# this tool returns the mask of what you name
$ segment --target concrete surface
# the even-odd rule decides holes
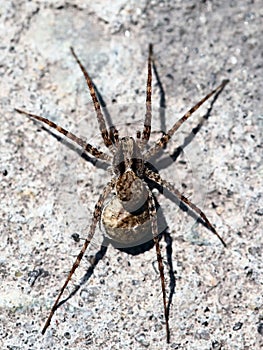
[[[0,349],[190,349],[259,350],[263,344],[262,247],[262,133],[263,103],[262,62],[263,10],[261,1],[116,1],[112,3],[103,1],[2,1],[0,9],[0,73],[1,77],[0,148],[1,203],[0,212]],[[108,106],[113,121],[121,129],[137,129],[144,115],[147,52],[149,42],[154,43],[154,54],[159,76],[164,87],[167,107],[164,120],[159,111],[159,92],[154,75],[154,130],[167,129],[190,107],[224,79],[231,80],[213,104],[211,100],[179,130],[167,150],[167,154],[192,139],[175,161],[160,172],[203,209],[227,244],[227,250],[205,227],[177,208],[174,203],[156,194],[164,213],[173,242],[171,255],[176,283],[170,310],[171,344],[166,344],[160,281],[158,276],[155,249],[149,249],[140,254],[128,254],[110,246],[91,274],[89,269],[99,248],[101,235],[98,231],[67,291],[65,297],[82,281],[81,288],[58,309],[46,334],[40,333],[51,306],[79,250],[90,222],[94,205],[109,175],[100,165],[96,167],[39,125],[14,112],[15,106],[49,118],[100,147],[101,143],[95,116],[83,77],[69,50],[72,45],[88,70]],[[212,105],[212,110],[195,137],[191,138],[191,133]],[[168,295],[170,290],[167,266],[166,243],[162,241]],[[71,236],[77,232],[82,240],[76,243]]]

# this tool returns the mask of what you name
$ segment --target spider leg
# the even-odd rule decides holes
[[[146,168],[145,173],[146,177],[163,187],[168,189],[171,193],[175,194],[175,195],[179,200],[183,202],[194,211],[198,214],[199,214],[202,219],[206,224],[211,231],[215,234],[224,246],[225,247],[226,247],[226,243],[224,241],[217,232],[213,225],[210,222],[202,210],[198,208],[198,207],[182,194],[174,187],[174,185],[163,179],[161,177],[159,174],[155,173],[149,169]]]
[[[106,125],[104,117],[102,113],[100,104],[95,91],[92,81],[85,68],[74,51],[74,50],[71,46],[71,51],[81,70],[84,76],[90,92],[91,98],[92,96],[93,103],[97,116],[97,118],[102,137],[105,145],[113,152],[113,144],[110,136],[106,127]]]
[[[57,297],[54,304],[53,305],[47,320],[43,328],[42,333],[43,335],[46,331],[46,330],[49,326],[52,318],[57,308],[60,299],[71,278],[75,271],[78,267],[83,256],[86,250],[94,235],[96,226],[101,217],[102,209],[104,202],[115,184],[116,179],[113,179],[106,185],[95,206],[95,209],[93,215],[92,223],[91,223],[88,237],[86,238],[81,250],[76,259],[68,275],[66,280]]]
[[[112,133],[112,136],[116,145],[117,147],[119,143],[119,133],[118,129],[114,128],[116,127],[111,127],[110,129],[110,133]]]
[[[146,111],[144,124],[144,128],[142,134],[141,144],[144,146],[146,145],[150,137],[151,132],[151,128],[152,108],[151,104],[152,88],[152,63],[153,45],[151,44],[149,45],[148,66],[148,73],[147,84],[146,105]]]
[[[77,136],[51,121],[47,119],[25,111],[15,108],[15,109],[18,113],[23,114],[29,117],[45,123],[56,130],[60,133],[64,135],[71,140],[82,147],[84,150],[92,155],[96,158],[108,161],[112,160],[110,159],[112,158],[105,153],[100,151],[99,150],[88,143],[87,143],[82,139],[78,137]]]
[[[218,87],[213,90],[203,98],[194,106],[190,109],[173,125],[171,129],[158,140],[145,154],[145,159],[148,159],[155,155],[160,149],[165,147],[165,146],[178,128],[198,109],[201,105],[213,95],[220,92],[225,86],[229,81],[230,80],[223,80],[223,81]]]
[[[150,219],[151,217],[151,223],[153,238],[154,243],[155,243],[158,265],[161,281],[163,300],[164,311],[166,327],[166,338],[168,344],[170,340],[169,318],[169,313],[167,304],[166,299],[165,285],[164,272],[164,267],[159,243],[158,234],[157,218],[156,207],[152,193],[148,187],[149,199],[148,204]]]

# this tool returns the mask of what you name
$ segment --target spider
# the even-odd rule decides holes
[[[225,243],[202,210],[200,209],[180,192],[174,185],[164,179],[156,172],[152,168],[149,160],[165,147],[177,129],[206,101],[213,95],[218,94],[229,81],[224,79],[221,84],[203,98],[191,108],[165,133],[150,147],[147,146],[151,133],[152,105],[152,81],[153,45],[149,44],[148,67],[145,120],[142,132],[138,131],[135,138],[128,136],[120,138],[118,130],[113,126],[107,128],[101,105],[90,76],[71,46],[70,49],[85,78],[94,106],[100,131],[104,144],[108,148],[110,155],[98,149],[50,120],[19,109],[14,109],[18,112],[48,125],[56,130],[78,145],[95,158],[112,164],[114,176],[105,186],[95,206],[88,234],[82,247],[58,295],[42,330],[42,334],[45,333],[57,308],[63,293],[79,264],[94,235],[97,223],[101,221],[109,235],[114,239],[123,241],[127,239],[136,240],[132,235],[137,235],[144,230],[144,225],[150,223],[152,238],[155,245],[161,284],[166,330],[166,340],[168,344],[170,339],[169,316],[166,298],[165,288],[164,269],[159,242],[156,204],[149,182],[169,191],[194,212],[198,215],[209,230],[216,235],[226,248]],[[114,192],[113,200],[105,207],[105,199]],[[121,215],[124,219],[116,229],[116,218]],[[123,237],[121,233],[126,231],[130,234]],[[122,231],[117,230],[122,227]]]

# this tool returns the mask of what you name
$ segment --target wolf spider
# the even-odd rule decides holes
[[[114,173],[113,177],[105,186],[95,206],[93,216],[88,235],[68,275],[66,280],[57,297],[41,333],[45,333],[58,306],[60,299],[72,276],[79,265],[82,258],[94,235],[96,226],[101,219],[108,233],[114,238],[119,239],[118,234],[115,235],[114,221],[121,211],[124,216],[124,221],[120,223],[121,228],[137,226],[136,235],[141,229],[143,224],[149,221],[155,246],[161,283],[166,330],[166,339],[168,344],[170,338],[168,309],[166,300],[164,270],[159,241],[156,204],[154,197],[149,185],[149,181],[163,189],[167,189],[199,216],[208,229],[217,236],[224,246],[226,245],[206,216],[197,206],[176,189],[174,185],[163,179],[157,172],[153,171],[149,160],[165,147],[177,129],[207,100],[212,96],[220,92],[229,80],[223,80],[221,84],[198,102],[195,106],[190,109],[165,133],[156,141],[152,147],[147,147],[151,132],[152,104],[152,81],[153,47],[149,44],[148,69],[145,118],[142,132],[138,131],[135,138],[127,136],[119,138],[118,130],[113,126],[107,129],[100,102],[91,79],[72,47],[71,51],[85,78],[94,106],[102,138],[111,155],[107,154],[51,121],[40,116],[18,109],[16,111],[29,117],[45,123],[77,144],[94,157],[103,161],[111,162]],[[111,192],[115,192],[114,200],[118,202],[119,209],[115,209],[114,205],[111,201],[108,209],[117,210],[115,217],[108,215],[103,215],[104,202]],[[139,223],[134,224],[137,218]]]

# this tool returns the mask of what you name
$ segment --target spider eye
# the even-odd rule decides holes
[[[117,169],[120,174],[123,174],[125,171],[125,163],[126,162],[122,161],[117,165]]]
[[[133,158],[132,161],[132,165],[131,167],[134,172],[137,176],[141,176],[144,164],[143,165],[143,160],[139,158]]]

